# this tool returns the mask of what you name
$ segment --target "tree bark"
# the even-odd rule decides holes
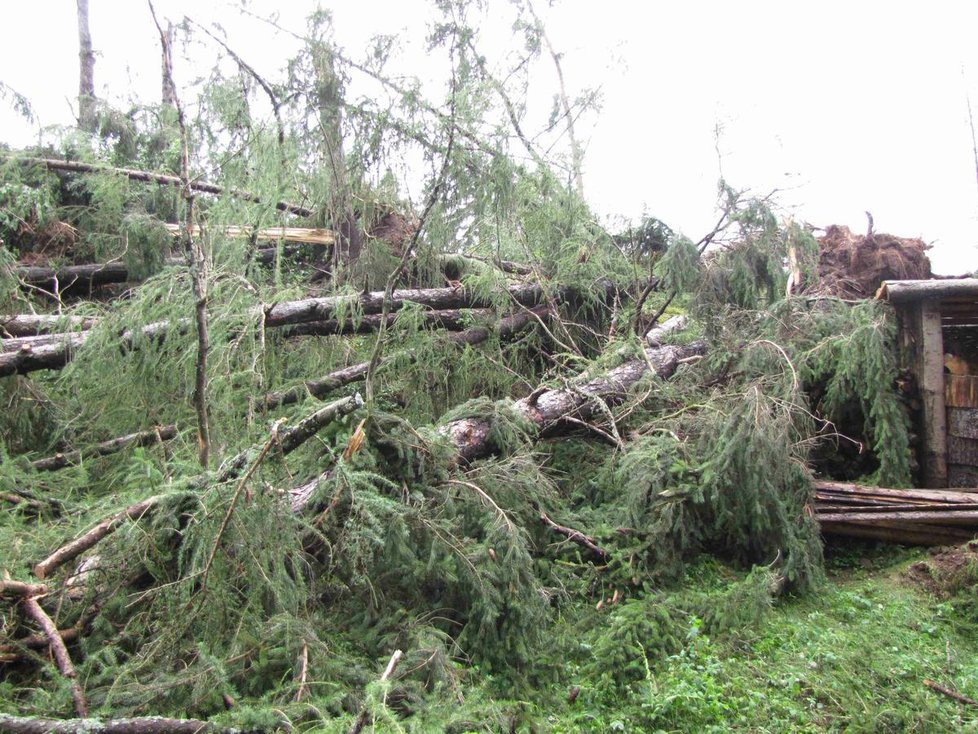
[[[357,310],[365,314],[379,313],[383,304],[383,291],[358,294],[312,298],[279,303],[264,309],[264,328],[274,328],[289,325],[336,319],[339,314]],[[69,362],[73,353],[85,343],[86,333],[66,335],[64,341],[27,350],[0,354],[0,377],[46,369],[59,369]],[[489,299],[461,288],[432,288],[428,289],[407,289],[396,291],[392,300],[391,309],[399,309],[407,303],[415,303],[435,309],[454,309],[488,307],[493,304]],[[519,284],[508,287],[508,294],[513,303],[531,307],[544,299],[544,290],[537,284]],[[142,335],[156,339],[164,338],[171,325],[164,321],[142,327]],[[119,338],[125,348],[131,345],[132,334],[128,331]],[[177,328],[187,328],[187,323],[179,323]],[[607,289],[612,289],[611,284],[604,284]]]
[[[55,268],[35,266],[18,266],[15,271],[23,286],[29,288],[36,288],[60,295],[90,292],[94,287],[110,284],[131,282],[135,279],[126,265],[120,262],[71,265]],[[296,244],[286,244],[281,251],[284,258],[294,258],[303,254],[307,247],[321,247],[319,242],[309,245],[297,239]],[[262,248],[255,251],[254,262],[263,266],[269,266],[273,264],[278,253],[278,248]],[[165,264],[169,266],[180,265],[185,261],[178,258],[167,258]],[[257,233],[258,239],[273,239],[272,235],[262,236],[264,230]],[[0,317],[0,331],[6,326]],[[290,243],[294,240],[285,240]]]
[[[21,604],[27,613],[41,628],[48,641],[58,669],[69,682],[76,713],[79,717],[88,717],[88,705],[63,639],[62,639],[54,622],[42,608],[36,597],[31,595],[22,599]]]
[[[186,719],[174,719],[159,717],[144,717],[102,720],[88,718],[63,720],[59,719],[23,718],[0,714],[0,734],[234,734],[243,734],[240,729],[218,727],[202,720]]]
[[[369,366],[369,362],[362,362],[335,371],[323,377],[305,382],[302,386],[267,394],[261,401],[266,409],[298,402],[308,393],[317,398],[321,398],[342,387],[365,379]],[[485,341],[494,333],[501,339],[508,339],[524,330],[541,319],[548,318],[550,311],[547,306],[538,306],[503,318],[496,327],[480,327],[472,328],[450,335],[449,340],[459,345],[476,345]],[[387,364],[394,356],[381,359],[380,366]],[[415,356],[413,350],[409,356]]]
[[[893,281],[884,281],[877,294],[877,298],[899,305],[920,301],[937,301],[950,298],[974,299],[978,294],[978,278],[966,278],[962,279]]]
[[[77,13],[79,37],[79,57],[80,61],[78,102],[79,106],[79,128],[85,132],[94,134],[97,130],[96,102],[94,80],[94,71],[95,59],[89,26],[89,0],[77,0]]]
[[[19,315],[0,316],[0,336],[7,337],[28,337],[43,334],[51,334],[60,332],[66,328],[76,328],[80,330],[86,330],[92,327],[98,320],[94,317],[88,317],[53,315],[42,315],[27,314]]]
[[[681,363],[697,359],[707,351],[704,343],[696,342],[686,346],[664,346],[645,350],[645,359],[631,360],[599,377],[590,380],[577,387],[552,389],[540,388],[513,405],[514,411],[521,414],[538,428],[537,435],[548,435],[578,424],[561,420],[567,418],[587,420],[598,411],[604,412],[609,406],[623,402],[633,387],[648,373],[651,365],[657,378],[666,379],[672,376]],[[491,428],[489,421],[481,418],[467,418],[452,421],[441,426],[439,430],[454,448],[459,461],[469,461],[489,455],[501,449],[489,440]],[[289,490],[291,506],[294,512],[303,512],[318,484],[332,476],[331,470]]]
[[[384,318],[382,314],[364,315],[357,323],[350,319],[338,320],[315,321],[284,328],[285,337],[308,336],[347,335],[373,332],[378,330]],[[490,319],[493,314],[492,309],[439,309],[421,313],[421,320],[425,325],[453,332],[461,332],[471,318]],[[386,321],[390,326],[397,321],[398,313],[388,315]]]
[[[139,170],[89,164],[76,161],[25,157],[19,157],[15,160],[22,165],[38,165],[46,167],[48,170],[79,173],[109,173],[125,176],[129,179],[162,185],[178,187],[183,185],[179,176]],[[227,195],[255,203],[261,203],[261,198],[252,193],[236,189],[227,189],[221,186],[199,181],[190,181],[190,187],[195,191],[215,195]],[[314,212],[308,208],[286,202],[276,202],[276,209],[302,217],[312,216]],[[0,155],[3,159],[11,156]]]
[[[702,356],[707,349],[701,341],[685,346],[665,346],[645,349],[646,359],[631,360],[601,376],[575,387],[550,389],[541,388],[514,404],[513,409],[535,426],[541,435],[548,435],[562,428],[565,419],[572,418],[581,421],[588,421],[608,406],[623,402],[634,385],[649,372],[649,364],[653,367],[655,376],[664,379],[670,377],[682,362]],[[491,426],[488,420],[480,418],[467,418],[450,422],[439,429],[449,440],[462,460],[469,461],[483,457],[499,449],[489,439]]]
[[[168,425],[111,439],[88,449],[59,453],[49,457],[31,462],[31,467],[38,471],[52,471],[80,463],[84,459],[109,455],[122,450],[130,446],[146,446],[173,439],[177,434],[177,425]]]
[[[814,482],[815,493],[813,510],[824,534],[871,538],[911,545],[939,545],[958,544],[973,539],[978,532],[978,494],[959,491],[927,489],[900,489],[873,487],[849,483],[818,480]]]

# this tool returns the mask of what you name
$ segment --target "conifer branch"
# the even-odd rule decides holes
[[[33,573],[37,578],[42,580],[48,577],[57,568],[94,546],[105,537],[116,530],[124,521],[138,519],[166,497],[166,495],[158,495],[138,502],[103,520],[88,531],[74,540],[62,546],[33,567]]]
[[[23,584],[11,581],[6,575],[0,582],[0,590],[11,591],[13,587],[18,588],[23,595],[20,602],[26,613],[38,624],[47,640],[59,671],[69,682],[76,713],[80,717],[88,717],[88,706],[85,695],[77,679],[77,675],[64,642],[54,622],[37,601],[38,597],[46,594],[46,588],[42,585]]]

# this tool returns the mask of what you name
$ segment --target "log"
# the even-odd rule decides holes
[[[80,463],[84,459],[108,455],[122,450],[130,446],[146,446],[170,440],[177,436],[177,425],[168,425],[149,430],[118,437],[105,441],[85,450],[74,450],[31,462],[31,467],[38,471],[52,471]]]
[[[265,309],[264,314],[266,328],[334,319],[342,313],[360,312],[364,314],[376,314],[382,311],[384,296],[383,290],[358,294],[310,298],[276,304]],[[493,305],[489,300],[465,288],[404,289],[395,291],[391,303],[391,310],[399,309],[408,303],[415,303],[433,309],[457,309],[489,307]],[[543,289],[537,284],[520,284],[507,287],[508,294],[513,302],[526,306],[536,305],[543,297]]]
[[[305,323],[284,328],[285,337],[308,336],[345,335],[374,332],[379,329],[383,318],[381,314],[368,314],[356,322],[349,318],[341,321],[335,319]],[[451,331],[460,331],[464,329],[467,321],[473,318],[489,320],[493,315],[492,309],[439,309],[421,313],[421,321],[427,325]],[[398,314],[394,313],[386,318],[388,326],[396,322]]]
[[[577,387],[552,389],[538,388],[528,397],[516,402],[512,408],[538,427],[538,435],[545,435],[567,427],[572,428],[579,424],[560,420],[569,417],[586,421],[597,410],[603,410],[626,399],[630,391],[641,378],[648,374],[651,364],[657,377],[665,380],[672,375],[681,363],[699,358],[706,350],[705,344],[697,342],[686,346],[666,346],[645,349],[646,359],[631,360],[612,370]],[[469,461],[489,455],[500,449],[489,440],[491,426],[488,421],[480,418],[467,418],[448,422],[438,429],[455,450],[458,460]],[[330,470],[313,478],[306,482],[289,490],[291,509],[297,513],[305,511],[310,499],[321,482],[330,480],[334,473]],[[574,538],[578,541],[588,536],[581,535]],[[567,528],[572,534],[577,531]]]
[[[41,628],[49,642],[50,648],[59,671],[69,682],[76,713],[79,717],[88,717],[88,704],[75,670],[63,640],[59,634],[56,624],[42,608],[36,597],[28,596],[21,600],[21,604],[27,613]]]
[[[213,725],[205,721],[192,719],[175,719],[160,717],[140,717],[102,720],[90,718],[68,719],[53,719],[17,717],[0,713],[0,734],[236,734],[241,734],[241,730]]]
[[[94,288],[103,285],[131,282],[135,280],[127,266],[120,262],[60,266],[56,268],[33,266],[17,266],[15,273],[23,287],[41,289],[51,293],[66,294],[66,293],[89,292]],[[279,249],[272,247],[258,249],[254,255],[254,261],[260,265],[268,266],[274,263]],[[294,258],[302,253],[309,244],[288,244],[282,248],[282,256],[286,258]],[[164,265],[172,267],[180,267],[185,265],[185,259],[172,257],[165,260]],[[325,230],[308,230],[312,232],[325,232]],[[312,240],[325,238],[310,236]],[[181,225],[165,225],[169,228]],[[0,327],[4,326],[0,318]],[[314,245],[319,243],[310,241]]]
[[[815,491],[813,509],[823,534],[877,539],[892,542],[914,545],[935,545],[958,544],[973,539],[978,532],[978,499],[973,493],[928,489],[900,489],[872,487],[849,483],[819,480],[813,483]]]
[[[885,300],[898,305],[921,301],[937,301],[952,298],[974,299],[978,294],[978,278],[965,278],[964,279],[928,280],[884,281],[877,293],[876,297],[881,300]]]
[[[28,157],[16,157],[4,155],[7,160],[12,159],[23,166],[41,166],[53,171],[60,171],[70,173],[107,173],[124,176],[132,180],[180,188],[184,183],[179,176],[139,170],[107,166],[99,164],[88,164],[77,161]],[[228,195],[255,203],[261,203],[261,198],[252,193],[240,190],[232,189],[200,181],[190,180],[189,187],[194,191],[215,195]],[[277,202],[274,208],[302,217],[311,217],[315,210],[286,202]]]
[[[257,229],[243,226],[229,225],[222,228],[220,232],[225,236],[235,238],[253,238],[257,241],[268,242],[280,242],[299,244],[330,246],[336,243],[336,233],[330,230],[321,228],[275,227]],[[187,228],[182,225],[168,223],[164,225],[168,231],[177,236],[184,236]],[[192,236],[200,238],[202,232],[209,231],[209,228],[203,228],[199,225],[195,225]]]
[[[293,404],[303,399],[306,394],[321,398],[342,387],[365,379],[369,366],[369,362],[362,362],[335,371],[321,378],[307,381],[301,386],[266,394],[259,404],[268,409],[279,406]],[[450,335],[449,340],[458,345],[476,345],[487,340],[494,332],[501,339],[509,339],[536,323],[538,319],[546,319],[550,313],[549,307],[538,306],[504,317],[496,327],[475,327]],[[381,359],[380,365],[389,364],[392,360],[405,357],[413,358],[415,354],[412,349],[407,354],[395,355]]]
[[[366,314],[376,314],[382,310],[383,292],[377,292],[305,299],[280,303],[263,309],[265,329],[337,319],[341,313],[352,313],[355,308]],[[63,341],[21,351],[0,353],[0,377],[27,373],[44,369],[60,369],[71,360],[73,353],[83,345],[87,337],[87,332],[67,335]],[[416,303],[435,309],[459,309],[492,306],[490,300],[461,288],[434,288],[430,289],[411,289],[396,291],[391,308],[398,309],[408,303]],[[510,297],[517,304],[528,306],[534,305],[544,297],[543,290],[539,285],[513,285],[507,289]],[[162,340],[172,325],[168,322],[162,321],[142,327],[142,336]],[[133,340],[132,332],[126,332],[119,337],[123,347],[130,347]],[[181,321],[178,328],[187,328],[188,322]]]
[[[87,331],[75,334],[69,334],[54,343],[44,344],[36,348],[27,346],[12,352],[3,352],[0,356],[0,377],[27,373],[47,369],[60,369],[69,362],[73,355],[85,342],[88,335]]]
[[[89,290],[100,285],[125,282],[129,280],[129,270],[126,265],[120,262],[75,265],[53,268],[34,266],[17,266],[15,273],[24,286],[42,289],[54,293],[63,293],[82,289]]]
[[[18,351],[0,352],[0,377],[27,373],[44,369],[59,369],[65,366],[72,358],[75,352],[82,347],[90,335],[90,330],[76,333],[62,334],[62,338],[52,343],[42,344],[35,348],[25,343]],[[159,321],[140,328],[140,338],[161,342],[173,326],[168,321]],[[120,346],[124,349],[131,349],[136,340],[135,334],[129,330],[120,334]],[[178,330],[187,329],[188,321],[182,321],[175,325]]]
[[[7,337],[26,337],[63,332],[66,328],[85,330],[92,328],[97,321],[95,317],[25,314],[27,315],[18,315],[0,316],[0,336]]]
[[[572,418],[578,421],[587,421],[610,406],[623,402],[634,385],[649,372],[649,364],[653,367],[655,376],[664,379],[670,377],[682,362],[697,358],[706,352],[705,343],[696,342],[686,346],[649,347],[645,351],[646,359],[631,360],[614,369],[579,386],[553,389],[542,388],[513,404],[513,410],[531,422],[541,435],[549,435],[560,429],[567,418]],[[447,437],[461,459],[467,461],[483,457],[498,449],[489,440],[491,426],[489,421],[481,418],[467,418],[453,421],[440,427],[439,431]]]

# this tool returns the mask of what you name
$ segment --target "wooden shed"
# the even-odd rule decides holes
[[[920,406],[917,430],[919,438],[918,455],[922,484],[929,488],[953,487],[978,489],[978,278],[949,280],[885,281],[876,296],[893,304],[899,318],[902,359],[915,379]]]

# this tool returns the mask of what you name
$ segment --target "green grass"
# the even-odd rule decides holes
[[[685,643],[678,652],[658,659],[651,653],[639,661],[645,673],[639,680],[616,685],[608,678],[576,681],[582,690],[574,704],[562,704],[548,719],[553,731],[692,732],[978,732],[978,708],[969,707],[924,686],[925,678],[978,699],[978,644],[967,632],[974,620],[963,619],[968,606],[940,600],[912,585],[904,572],[911,563],[926,557],[926,552],[865,546],[854,553],[830,556],[825,586],[803,598],[783,600],[752,626],[722,632],[713,638],[700,632],[700,619],[690,615]],[[700,588],[718,585],[729,570],[713,565],[704,575],[702,567],[695,581]]]

